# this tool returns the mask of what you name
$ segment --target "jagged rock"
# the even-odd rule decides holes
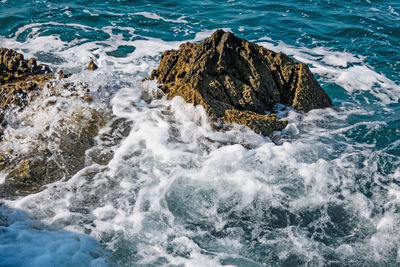
[[[18,53],[14,50],[5,48],[0,48],[0,84],[5,82],[9,82],[15,79],[20,79],[27,76],[38,75],[42,74],[51,73],[51,71],[49,67],[45,65],[41,64],[37,65],[36,59],[32,58],[28,60],[25,60],[22,54]]]
[[[30,94],[36,91],[44,86],[46,82],[53,78],[54,78],[49,67],[42,64],[37,65],[36,59],[32,58],[28,60],[25,60],[23,55],[11,49],[0,48],[0,109],[2,113],[9,105],[14,105],[24,107],[27,103]]]
[[[88,105],[93,100],[85,83],[80,82],[76,83],[69,81],[65,82],[56,80],[49,67],[37,64],[35,59],[25,60],[22,55],[10,49],[0,48],[0,175],[5,176],[5,182],[0,185],[0,197],[12,197],[18,195],[24,195],[42,190],[44,185],[65,178],[69,178],[86,166],[86,151],[96,144],[95,138],[98,134],[100,127],[104,126],[110,115],[98,111],[96,107]],[[43,110],[51,110],[52,106],[62,113],[62,117],[51,119],[47,125],[43,124],[40,133],[27,137],[32,139],[29,146],[22,151],[14,151],[12,146],[6,146],[7,142],[18,143],[19,138],[23,137],[11,135],[5,130],[7,124],[4,111],[9,110],[20,112],[24,109],[28,111],[17,124],[32,126],[31,121],[36,112],[43,112]],[[73,110],[67,108],[63,109],[69,101],[80,102]],[[59,70],[59,79],[68,78],[72,74],[65,74]],[[107,158],[103,157],[101,163],[105,165],[112,156],[110,152]],[[45,93],[39,93],[47,84]],[[61,101],[62,104],[57,105],[57,101]],[[33,99],[39,100],[34,103]]]
[[[4,48],[0,48],[0,126],[0,142],[4,133],[4,127],[7,123],[4,119],[4,111],[10,106],[16,106],[23,108],[26,106],[30,98],[34,95],[36,91],[42,88],[48,81],[54,77],[50,69],[47,65],[41,64],[37,65],[36,59],[32,58],[28,60],[25,60],[23,55],[11,49]]]
[[[183,97],[187,102],[204,106],[208,114],[225,122],[233,122],[243,124],[264,135],[269,135],[275,130],[281,130],[287,125],[287,121],[280,121],[274,116],[264,115],[266,111],[273,111],[274,105],[281,103],[306,112],[312,109],[330,107],[332,103],[329,97],[319,85],[307,65],[295,62],[283,53],[277,53],[237,37],[231,33],[217,30],[209,38],[198,44],[186,43],[181,45],[179,50],[168,50],[164,52],[159,67],[153,71],[149,79],[155,79],[161,84],[161,88],[167,95],[168,99],[178,96]]]
[[[87,68],[89,70],[93,71],[99,68],[98,67],[93,61],[94,60],[91,60]]]
[[[36,75],[28,76],[0,85],[0,93],[1,97],[0,102],[0,109],[3,111],[10,105],[18,106],[22,108],[26,106],[29,99],[31,95],[44,86],[54,75],[48,74],[44,74],[42,75]]]

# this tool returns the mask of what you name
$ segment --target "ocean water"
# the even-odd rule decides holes
[[[94,108],[110,115],[110,119],[102,129],[94,147],[87,152],[86,167],[73,176],[49,185],[42,192],[22,197],[0,199],[0,266],[400,266],[400,1],[315,1],[246,1],[242,0],[136,1],[18,1],[1,0],[0,5],[0,47],[12,48],[49,66],[75,74],[66,82],[87,82],[94,101],[89,104],[63,94],[52,99],[59,104],[47,106],[45,91],[23,112],[5,114],[10,123],[0,148],[12,148],[17,156],[36,146],[46,146],[51,153],[58,153],[57,142],[41,142],[39,136],[47,128],[48,134],[57,133],[57,122],[70,117],[75,109]],[[178,48],[182,42],[200,42],[220,27],[275,51],[281,51],[298,61],[308,64],[322,86],[333,100],[334,108],[312,111],[306,114],[288,108],[279,114],[290,123],[273,141],[237,124],[220,132],[212,129],[203,108],[184,103],[180,97],[170,101],[152,96],[160,93],[155,82],[142,82],[158,64],[163,50]],[[91,154],[114,153],[110,163],[103,165],[91,161]],[[100,66],[94,73],[84,70],[91,58]],[[0,184],[7,173],[0,173]]]

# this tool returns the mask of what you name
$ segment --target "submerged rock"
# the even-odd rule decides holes
[[[95,145],[94,137],[98,135],[100,129],[106,122],[106,116],[89,107],[74,110],[69,114],[65,114],[65,118],[54,118],[53,127],[58,129],[47,132],[40,132],[36,141],[23,152],[3,149],[7,146],[0,146],[0,171],[5,177],[5,182],[0,185],[0,197],[9,197],[19,195],[24,195],[42,190],[44,185],[63,179],[67,179],[71,177],[80,170],[86,166],[86,151]],[[17,140],[6,140],[14,142]]]
[[[180,95],[186,102],[203,105],[209,115],[225,122],[232,122],[245,125],[262,134],[269,135],[275,130],[281,130],[287,125],[287,121],[278,120],[275,115],[264,115],[266,111],[273,111],[274,106],[279,103],[307,112],[312,109],[330,107],[332,103],[329,97],[319,85],[307,65],[295,62],[283,53],[277,53],[260,46],[237,37],[231,33],[218,30],[200,44],[185,43],[177,50],[168,50],[164,52],[159,67],[153,71],[149,79],[156,79],[169,99]]]

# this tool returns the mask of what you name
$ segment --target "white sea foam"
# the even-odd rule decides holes
[[[395,10],[392,6],[388,6],[388,10],[390,14],[397,16],[395,17],[400,17],[400,14],[397,12]]]
[[[3,184],[4,183],[7,176],[7,173],[1,172],[0,173],[0,184]]]
[[[25,43],[20,43],[12,39],[1,37],[0,42],[4,47],[14,47],[29,57],[35,56],[44,51],[49,53],[57,58],[62,58],[62,62],[57,61],[58,67],[76,72],[84,68],[90,59],[96,59],[96,63],[106,71],[113,72],[118,71],[126,73],[140,73],[144,75],[156,67],[157,61],[153,58],[158,58],[163,51],[169,49],[176,49],[183,42],[167,42],[154,38],[146,37],[142,40],[129,40],[138,36],[133,28],[118,28],[128,32],[129,38],[114,33],[113,27],[109,26],[102,28],[93,28],[77,24],[69,24],[64,26],[74,27],[85,31],[100,30],[109,34],[110,38],[102,41],[92,42],[82,42],[82,40],[74,40],[68,43],[61,41],[57,35],[45,36],[40,36],[40,28],[49,25],[62,25],[58,23],[49,23],[42,24],[37,23],[23,26],[15,34],[17,39],[23,32],[30,31],[31,36]],[[368,92],[378,98],[382,104],[396,103],[400,98],[400,86],[381,74],[376,72],[364,63],[363,57],[344,52],[338,52],[322,47],[312,48],[296,47],[290,46],[282,42],[275,44],[270,38],[264,37],[259,40],[259,44],[276,51],[281,51],[311,66],[312,71],[321,76],[321,79],[327,82],[334,83],[344,88],[349,94],[356,94],[360,92]],[[135,48],[133,52],[117,58],[113,56],[113,52],[118,50],[120,46],[127,46]],[[197,42],[209,36],[214,30],[198,32],[193,40],[187,40]],[[230,32],[230,29],[223,29]]]
[[[92,12],[86,9],[84,9],[83,12],[90,15],[91,16],[99,16],[99,14],[95,13]]]
[[[147,12],[136,12],[138,13],[134,13],[134,15],[140,15],[147,18],[157,20],[161,20],[166,22],[179,23],[189,23],[184,19],[185,17],[183,16],[179,18],[174,20],[175,19],[167,19],[160,16],[155,13]]]
[[[112,98],[110,102],[113,115],[131,122],[131,130],[117,145],[112,159],[106,167],[92,163],[68,180],[55,182],[42,192],[5,203],[12,209],[26,211],[30,217],[56,231],[38,230],[26,223],[17,231],[28,233],[22,240],[26,248],[38,247],[30,261],[31,265],[56,259],[62,260],[72,253],[77,259],[102,266],[104,259],[88,256],[99,247],[90,237],[103,243],[110,252],[121,256],[119,265],[146,264],[183,264],[187,266],[219,266],[223,260],[233,259],[247,263],[257,262],[257,251],[251,249],[258,246],[263,252],[268,248],[283,259],[291,252],[301,255],[310,263],[324,264],[323,251],[330,250],[344,257],[364,257],[366,250],[375,252],[366,256],[371,261],[390,255],[379,255],[379,251],[387,252],[396,247],[395,231],[399,228],[398,219],[391,208],[376,218],[372,217],[375,207],[381,205],[395,205],[399,203],[400,190],[391,183],[384,185],[380,181],[388,178],[384,174],[377,172],[381,151],[375,150],[373,145],[347,143],[347,133],[362,126],[379,129],[385,122],[362,123],[349,125],[346,119],[351,115],[371,113],[361,107],[345,106],[338,109],[317,110],[304,114],[291,110],[286,113],[290,124],[280,135],[279,145],[243,126],[235,125],[223,132],[212,129],[204,108],[185,103],[180,96],[168,101],[165,96],[145,102],[142,95],[162,95],[154,81],[142,83],[140,79],[154,68],[163,50],[179,47],[180,42],[167,42],[154,38],[134,41],[112,32],[112,27],[100,28],[111,36],[108,40],[80,44],[78,40],[66,43],[55,36],[37,36],[22,43],[6,38],[0,39],[1,43],[32,56],[41,51],[50,52],[64,60],[58,67],[82,70],[90,57],[95,58],[100,67],[95,73],[86,71],[72,76],[69,81],[89,81],[92,94],[109,93]],[[275,45],[265,37],[261,45],[284,52],[308,64],[326,81],[332,81],[342,86],[350,93],[365,89],[388,102],[398,97],[391,81],[364,65],[363,58],[347,53],[333,52],[325,48],[309,49],[292,47],[281,43]],[[6,144],[21,150],[28,149],[35,136],[48,125],[55,125],[50,119],[66,117],[76,108],[85,105],[77,100],[57,110],[57,105],[46,107],[45,102],[36,104],[47,108],[37,113],[34,104],[19,116],[28,116],[33,123],[5,130]],[[349,236],[366,234],[363,240],[333,248],[317,240],[319,231],[329,231],[329,225],[340,226],[328,211],[329,207],[335,207],[351,220]],[[356,180],[357,176],[383,186],[393,198],[387,201],[385,193],[378,192],[373,200],[359,192],[360,181]],[[273,228],[274,219],[280,214],[308,219],[303,213],[314,212],[316,217],[303,227],[282,221],[280,226]],[[121,59],[108,54],[121,45],[135,46],[136,50]],[[349,73],[366,73],[373,77],[368,79],[356,79],[356,84],[351,83]],[[108,105],[107,98],[97,97],[92,105]],[[5,227],[11,239],[17,240],[13,226]],[[212,31],[196,33],[195,42],[209,35]],[[54,244],[55,250],[44,251],[41,243]],[[388,177],[396,178],[400,171],[398,165]],[[124,28],[131,38],[135,37],[135,29]],[[277,214],[267,213],[274,208],[280,209]],[[59,239],[66,239],[65,246],[59,243]],[[21,32],[41,25],[32,25]],[[11,138],[17,131],[20,138]],[[16,123],[24,118],[16,116]],[[309,233],[307,228],[318,229]]]
[[[60,266],[66,263],[77,266],[107,266],[105,258],[100,257],[104,253],[96,241],[87,236],[63,230],[57,230],[53,231],[43,229],[45,226],[26,218],[23,212],[16,210],[10,212],[4,207],[0,207],[1,218],[8,217],[8,226],[0,225],[0,236],[2,241],[0,248],[1,265],[6,266]]]
[[[49,63],[67,71],[77,72],[85,68],[90,59],[96,59],[96,63],[103,68],[103,72],[118,72],[133,73],[142,72],[146,73],[156,66],[156,61],[150,58],[158,56],[166,49],[177,48],[181,42],[165,42],[159,39],[147,37],[143,40],[130,41],[136,36],[134,28],[124,27],[119,29],[127,32],[130,36],[128,40],[121,34],[114,34],[113,27],[109,26],[101,28],[94,28],[77,24],[68,24],[63,26],[75,28],[86,31],[100,30],[110,35],[110,38],[103,41],[91,42],[86,42],[76,39],[69,42],[61,41],[58,35],[40,36],[40,28],[49,25],[62,25],[58,23],[49,22],[44,24],[36,23],[23,26],[14,34],[16,39],[23,33],[29,30],[31,34],[26,41],[22,43],[18,42],[14,39],[0,37],[0,46],[13,48],[22,53],[27,57],[36,57],[43,52],[48,53],[48,57],[55,59]],[[120,46],[127,46],[135,48],[134,52],[130,53],[123,57],[113,57],[112,52],[117,51]]]
[[[307,139],[278,146],[253,133],[234,129],[224,133],[216,132],[210,128],[204,109],[184,103],[181,98],[155,100],[149,105],[139,98],[143,89],[136,87],[127,87],[118,91],[112,101],[114,114],[131,120],[133,124],[130,134],[121,144],[106,171],[100,171],[92,178],[86,174],[96,170],[95,166],[82,171],[69,181],[57,183],[41,193],[8,203],[11,207],[30,211],[32,215],[49,225],[70,225],[72,219],[82,223],[66,229],[82,232],[89,230],[92,236],[100,241],[110,235],[115,237],[106,243],[110,250],[119,251],[123,245],[117,233],[122,232],[137,249],[137,253],[143,257],[142,264],[156,262],[159,256],[166,257],[171,264],[184,264],[188,266],[219,265],[219,260],[228,256],[223,253],[216,257],[208,257],[201,253],[201,248],[190,239],[198,234],[182,227],[192,219],[206,218],[214,229],[224,229],[227,223],[226,215],[217,211],[222,203],[229,203],[229,199],[237,199],[233,209],[240,211],[252,205],[257,197],[273,206],[278,206],[288,195],[281,190],[292,183],[300,182],[303,193],[289,202],[293,210],[317,207],[340,201],[333,195],[328,196],[331,188],[341,188],[346,199],[359,215],[367,219],[371,208],[364,195],[348,193],[345,189],[355,186],[351,176],[352,162],[347,160],[352,148],[337,159],[330,160],[318,159],[328,147],[321,147],[312,139],[315,148],[311,151]],[[311,259],[320,257],[311,241],[300,233],[288,230],[287,240],[293,241],[293,247],[286,247],[281,253],[289,249],[307,254]],[[95,196],[101,196],[101,202],[86,202],[90,215],[69,212],[72,207]],[[223,239],[217,241],[220,248],[230,248],[232,253],[236,251],[234,241]],[[393,220],[388,213],[388,218],[376,224],[380,231]],[[382,236],[378,234],[371,242],[372,247],[380,246]],[[250,142],[254,149],[250,151],[237,143]],[[45,199],[51,199],[52,206],[43,205]],[[319,130],[329,138],[328,130]],[[307,162],[301,158],[308,154]],[[187,259],[178,255],[191,255]],[[70,190],[77,191],[70,195]],[[321,115],[316,119],[321,120]]]

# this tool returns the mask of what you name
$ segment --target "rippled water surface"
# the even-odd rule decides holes
[[[90,105],[113,115],[101,130],[95,146],[87,152],[86,167],[73,176],[50,185],[42,192],[17,199],[2,199],[0,210],[0,266],[356,266],[398,266],[400,262],[400,21],[400,5],[398,1],[209,1],[13,1],[1,0],[0,5],[0,46],[14,49],[58,69],[74,73],[69,82],[87,82],[94,101]],[[158,91],[155,82],[142,82],[158,64],[164,50],[178,48],[181,42],[200,42],[218,28],[222,28],[275,51],[282,51],[297,60],[308,64],[322,86],[333,100],[335,108],[301,113],[290,109],[280,115],[289,121],[288,127],[276,135],[274,142],[238,125],[220,132],[212,129],[202,108],[186,104],[180,99],[151,98]],[[66,117],[76,108],[86,108],[88,104],[72,99],[65,105],[46,106],[41,96],[21,114],[5,114],[11,123],[0,146],[20,153],[40,143],[39,129],[53,129],[56,122]],[[106,151],[114,151],[112,160],[106,165],[95,163],[91,158]],[[91,58],[100,66],[96,73],[83,70]],[[57,153],[57,147],[48,143],[49,152]],[[6,174],[0,173],[1,184]],[[25,124],[20,121],[38,122]]]

